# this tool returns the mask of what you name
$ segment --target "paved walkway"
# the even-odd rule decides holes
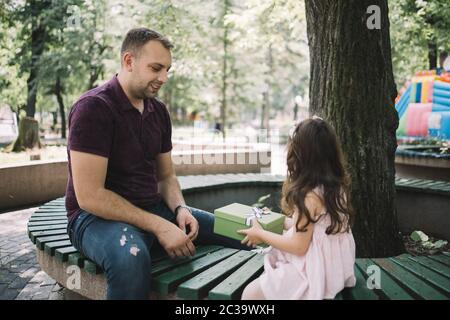
[[[35,247],[28,237],[26,230],[27,222],[31,214],[38,208],[31,208],[29,209],[0,214],[0,300],[62,300],[64,289],[45,273],[41,271],[36,259]]]

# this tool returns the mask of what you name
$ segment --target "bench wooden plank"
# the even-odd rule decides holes
[[[390,258],[391,261],[393,261],[403,267],[417,276],[431,283],[435,286],[439,288],[448,295],[450,292],[450,279],[447,278],[423,266],[408,259],[408,255],[402,255],[395,258]]]
[[[441,263],[424,256],[410,256],[409,259],[415,262],[427,267],[432,270],[445,276],[450,279],[450,268],[449,268],[445,265]]]
[[[55,251],[55,258],[62,262],[64,262],[68,261],[68,258],[69,254],[76,253],[79,251],[75,248],[76,247],[70,246],[68,247],[57,248]]]
[[[66,212],[65,208],[44,208],[36,210],[34,214],[45,213],[66,213],[67,215],[67,210]]]
[[[56,235],[60,235],[67,234],[67,230],[62,228],[60,229],[50,230],[36,231],[30,232],[29,230],[28,234],[30,239],[33,243],[37,243],[36,242],[37,237],[44,236]]]
[[[54,256],[55,252],[55,249],[63,247],[67,247],[72,245],[70,240],[64,240],[60,241],[52,242],[45,243],[44,247],[44,251],[48,254],[52,256]]]
[[[33,217],[35,216],[30,217],[29,222],[49,221],[59,220],[63,220],[67,221],[67,217],[64,215],[54,215],[56,216],[51,216]]]
[[[60,216],[67,217],[67,213],[65,212],[41,212],[37,213],[33,213],[31,217],[31,218],[38,217],[47,217]]]
[[[380,283],[381,289],[374,289],[376,292],[376,294],[390,300],[415,300],[407,291],[391,278],[391,276],[384,270],[380,268]],[[367,273],[369,266],[377,266],[377,264],[370,259],[356,259],[356,263],[363,275],[365,279],[369,277]]]
[[[209,254],[199,259],[194,260],[186,264],[182,265],[178,268],[174,269],[155,277],[153,282],[155,290],[156,291],[163,294],[167,294],[175,289],[175,287],[179,284],[203,271],[207,268],[234,254],[239,250],[236,249],[224,248]]]
[[[434,255],[430,256],[427,256],[431,259],[440,262],[448,267],[450,267],[450,256],[442,255]]]
[[[372,290],[367,287],[367,281],[363,273],[360,269],[356,263],[354,267],[354,272],[356,281],[355,287],[351,288],[345,288],[342,292],[343,297],[350,300],[380,300],[379,296]]]
[[[40,226],[36,226],[30,227],[29,226],[28,231],[32,232],[33,231],[42,231],[47,230],[62,229],[67,228],[67,223],[63,224],[50,225]]]
[[[37,214],[33,214],[30,219],[33,218],[31,219],[43,218],[48,220],[57,219],[62,219],[66,218],[67,220],[67,215],[65,214],[48,214],[41,213]]]
[[[177,296],[181,298],[190,299],[195,299],[197,300],[202,298],[208,294],[208,290],[215,286],[232,272],[242,265],[253,256],[256,254],[254,252],[241,250],[235,254],[210,268],[202,272],[196,276],[180,284],[177,289]]]
[[[406,271],[404,268],[399,266],[393,262],[388,259],[373,259],[376,263],[386,271],[394,278],[399,281],[419,298],[425,299],[438,300],[447,300],[446,296],[439,291],[433,287],[429,285],[424,281],[411,273]]]
[[[68,260],[67,260],[69,265],[76,265],[81,268],[84,266],[84,260],[86,259],[80,252],[76,252],[68,255]]]
[[[45,243],[50,242],[66,240],[70,239],[68,238],[70,237],[66,234],[62,234],[64,235],[55,235],[51,236],[39,237],[36,239],[36,245],[39,250],[44,250],[44,247]]]
[[[83,268],[88,272],[94,274],[99,274],[103,273],[102,267],[101,269],[97,264],[92,261],[88,259],[85,259],[83,264]]]
[[[67,223],[67,219],[57,219],[59,220],[42,221],[30,222],[28,223],[28,227],[40,226],[51,225]]]
[[[223,281],[211,290],[209,291],[208,298],[212,300],[230,300],[239,299],[241,292],[245,286],[261,274],[263,270],[264,260],[264,255],[258,254],[253,257]]]
[[[223,248],[223,246],[201,246],[196,248],[196,253],[193,257],[189,257],[173,259],[169,257],[163,259],[153,265],[151,270],[152,278],[162,273],[181,265],[202,257],[208,254]]]

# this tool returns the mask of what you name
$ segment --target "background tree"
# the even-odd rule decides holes
[[[311,61],[310,102],[310,114],[318,114],[332,123],[342,143],[352,178],[352,203],[357,215],[354,230],[358,257],[376,257],[396,255],[404,250],[399,233],[395,203],[395,176],[394,159],[396,147],[395,131],[398,125],[398,117],[394,107],[394,100],[397,93],[392,72],[391,51],[389,30],[388,7],[386,0],[369,1],[365,0],[341,1],[317,0],[306,0],[306,14]],[[369,17],[367,13],[368,7],[375,4],[380,10],[380,29],[369,29],[366,22]]]
[[[390,12],[392,48],[392,52],[394,72],[398,86],[402,86],[406,80],[409,80],[414,73],[421,70],[436,69],[437,65],[437,60],[440,52],[449,50],[450,8],[447,0],[400,0],[390,2]]]

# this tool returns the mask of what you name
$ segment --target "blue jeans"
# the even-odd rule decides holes
[[[68,225],[68,233],[74,247],[104,270],[107,282],[107,299],[148,299],[150,293],[152,257],[160,256],[166,253],[155,239],[155,235],[123,222],[106,220],[82,210],[80,214]],[[193,215],[199,223],[199,233],[193,245],[217,245],[246,250],[252,249],[242,244],[237,240],[214,234],[213,230],[214,224],[214,214],[191,207]],[[165,203],[163,201],[144,209],[159,216],[175,224],[174,215]]]

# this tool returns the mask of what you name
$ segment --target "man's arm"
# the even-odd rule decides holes
[[[177,256],[186,256],[191,255],[195,252],[195,248],[190,240],[178,227],[164,219],[154,214],[145,211],[133,205],[128,201],[119,195],[112,191],[108,190],[104,187],[106,176],[108,162],[107,158],[96,155],[70,150],[73,182],[76,196],[80,208],[104,219],[110,220],[121,221],[135,226],[143,230],[153,233],[164,248],[172,257]]]
[[[176,207],[179,205],[185,205],[185,201],[181,191],[180,185],[176,176],[171,157],[171,152],[158,154],[156,157],[157,169],[158,189],[170,210],[174,212]]]
[[[171,156],[170,150],[169,152],[158,154],[156,158],[157,166],[158,189],[164,200],[171,211],[174,212],[177,206],[182,205],[186,205],[182,194],[180,185],[176,176]],[[190,213],[187,209],[182,208],[178,210],[177,221],[180,228],[184,231],[187,224],[190,228],[189,237],[192,241],[197,237],[198,231],[198,223],[194,217]]]

